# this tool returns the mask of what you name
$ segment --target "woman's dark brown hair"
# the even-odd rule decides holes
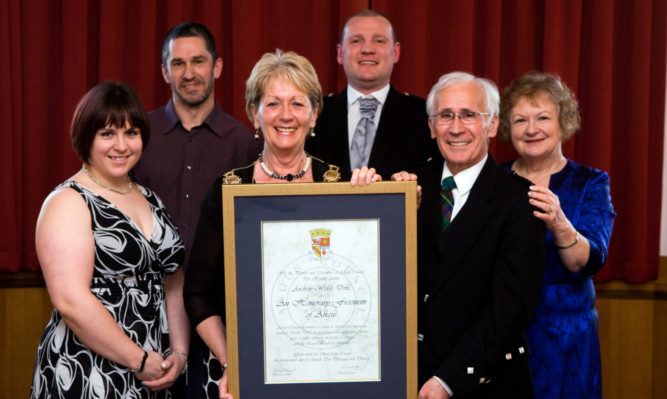
[[[78,104],[75,110],[70,130],[71,141],[75,152],[82,161],[88,163],[90,156],[90,151],[97,131],[107,126],[119,128],[124,127],[127,121],[132,128],[139,129],[144,149],[148,142],[150,134],[150,126],[148,117],[135,91],[125,82],[105,81],[95,86],[85,94]]]

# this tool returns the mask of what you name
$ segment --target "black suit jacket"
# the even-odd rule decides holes
[[[430,138],[430,133],[424,99],[412,95],[399,93],[391,86],[381,114],[369,160],[369,166],[376,168],[377,172],[387,181],[394,172],[415,168],[437,153],[437,147],[434,140]],[[315,127],[316,136],[306,140],[306,149],[308,153],[340,167],[343,172],[351,173],[348,135],[355,132],[348,132],[347,107],[347,88],[337,95],[330,95],[324,98],[324,104]]]
[[[421,384],[435,375],[446,382],[453,391],[456,398],[533,398],[527,346],[524,334],[538,302],[541,290],[545,258],[545,229],[543,223],[532,214],[534,208],[528,204],[528,181],[501,168],[489,156],[469,195],[467,201],[445,232],[441,234],[440,219],[440,182],[444,160],[440,156],[416,172],[424,193],[418,213],[419,333],[419,371]]]

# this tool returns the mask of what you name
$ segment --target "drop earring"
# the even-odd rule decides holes
[[[259,133],[260,129],[258,129],[260,128],[256,129],[254,136],[254,140],[257,141],[258,141],[260,136],[259,137]]]
[[[313,127],[312,129],[311,127],[310,131],[310,135],[311,137],[315,137],[316,135]]]

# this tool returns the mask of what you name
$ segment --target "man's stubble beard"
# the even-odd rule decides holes
[[[175,90],[172,85],[172,91],[178,98],[181,104],[189,108],[195,108],[199,106],[205,102],[209,99],[213,92],[214,84],[214,80],[212,75],[209,81],[204,81],[204,92],[202,96],[194,99],[195,100],[190,100],[182,95],[179,91]],[[211,82],[209,86],[208,82]]]

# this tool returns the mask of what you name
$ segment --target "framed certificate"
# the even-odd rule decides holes
[[[353,187],[348,183],[266,184],[228,185],[222,186],[227,337],[228,389],[236,399],[274,397],[366,398],[370,397],[417,398],[416,182],[378,182],[364,187]]]

